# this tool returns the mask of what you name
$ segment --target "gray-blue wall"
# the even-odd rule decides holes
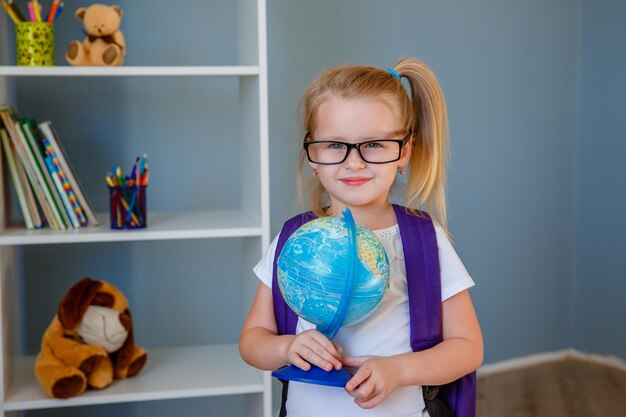
[[[581,102],[579,118],[580,126],[577,153],[576,238],[574,296],[572,302],[572,330],[574,346],[582,350],[604,354],[611,354],[626,358],[626,214],[626,3],[618,0],[605,0],[597,1],[583,0],[582,19],[582,43]]]

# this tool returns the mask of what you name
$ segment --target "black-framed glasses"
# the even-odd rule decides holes
[[[350,143],[338,141],[315,140],[310,137],[310,133],[306,134],[303,144],[308,160],[313,163],[325,165],[339,164],[344,162],[352,149],[356,149],[363,161],[374,164],[383,164],[393,162],[400,159],[403,146],[407,143],[413,133],[410,130],[407,135],[401,139],[378,139],[370,140],[358,143]]]

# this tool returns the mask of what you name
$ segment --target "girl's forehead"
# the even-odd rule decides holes
[[[378,97],[358,97],[350,98],[331,96],[320,104],[317,111],[315,131],[316,135],[326,134],[343,136],[364,134],[370,135],[394,133],[401,130],[402,125],[399,115],[399,109],[391,101]]]

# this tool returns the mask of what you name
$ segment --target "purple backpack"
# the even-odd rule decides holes
[[[411,214],[405,207],[393,205],[398,223],[405,256],[410,316],[410,342],[413,351],[421,351],[434,346],[442,341],[441,286],[438,247],[433,222],[425,211],[420,215]],[[423,387],[425,403],[431,417],[451,415],[458,417],[475,417],[476,409],[476,373],[474,372],[448,384],[436,387]],[[277,280],[277,270],[276,261],[286,241],[297,228],[316,217],[313,213],[307,212],[296,216],[285,222],[279,238],[274,258],[272,286],[274,310],[279,334],[295,334],[298,317],[286,304],[280,292]],[[287,381],[283,381],[283,395],[280,416],[286,416],[285,405],[288,387]],[[442,406],[441,401],[448,407]]]

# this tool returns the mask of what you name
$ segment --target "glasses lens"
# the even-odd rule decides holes
[[[385,140],[381,140],[379,141],[372,141],[363,143],[360,147],[360,152],[363,158],[366,162],[377,163],[381,163],[390,162],[398,159],[400,150],[400,145],[397,141]]]
[[[347,146],[344,144],[332,142],[310,142],[308,145],[308,155],[310,160],[315,163],[329,164],[340,163],[345,158],[347,150]]]
[[[340,142],[324,141],[314,141],[306,143],[309,160],[314,163],[327,164],[337,164],[343,162],[346,158],[347,154],[353,147],[357,147],[361,157],[365,162],[372,163],[385,163],[399,160],[402,143],[400,140],[384,140],[374,140],[352,145]]]

